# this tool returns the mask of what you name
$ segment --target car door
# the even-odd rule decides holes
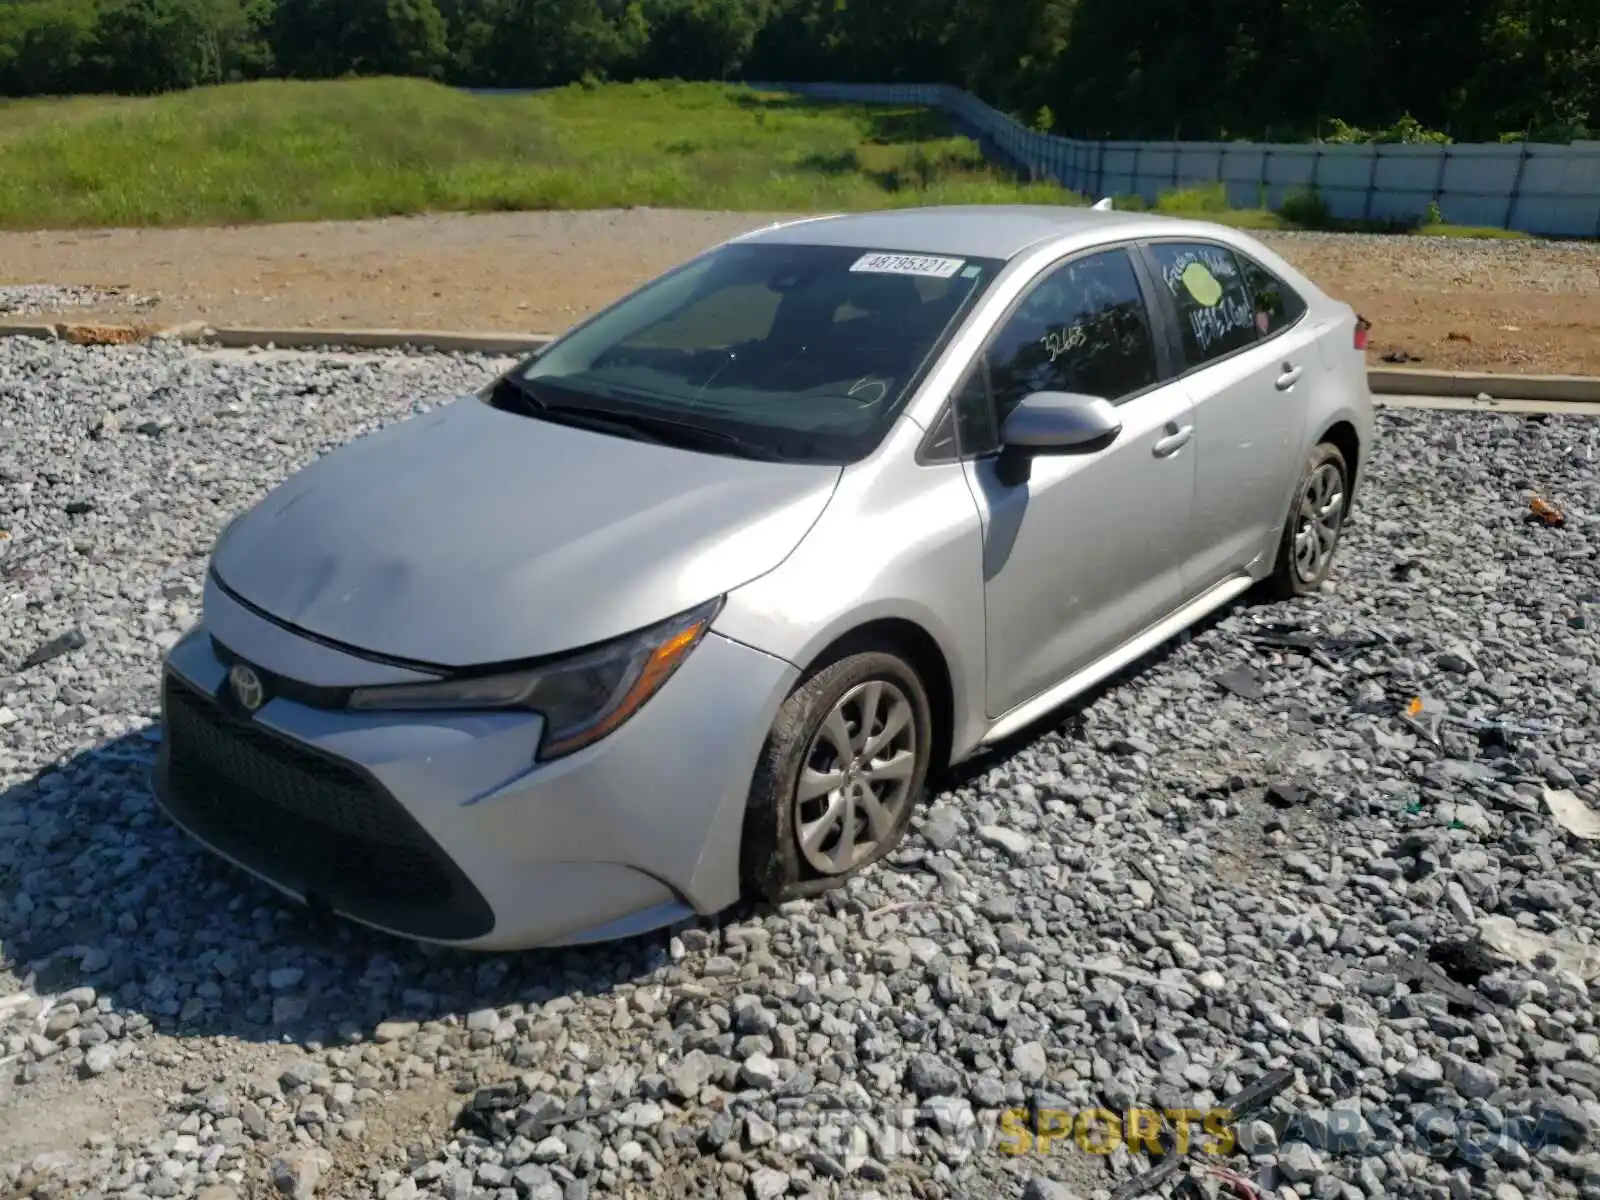
[[[1229,577],[1255,570],[1278,543],[1292,490],[1301,471],[1306,419],[1303,397],[1321,363],[1303,301],[1255,261],[1224,245],[1198,240],[1156,240],[1143,245],[1147,264],[1169,313],[1184,380],[1194,411],[1197,475],[1189,561],[1185,570],[1185,591],[1194,596]]]
[[[1153,623],[1177,605],[1196,474],[1188,389],[1174,381],[1163,329],[1152,323],[1150,282],[1131,247],[1112,247],[1073,256],[1048,267],[1000,321],[954,396],[958,444],[983,523],[988,712],[996,718],[1041,693]],[[1071,392],[1102,397],[1116,405],[1122,429],[1110,444],[1087,452],[1038,454],[1031,462],[1030,477],[1017,483],[1000,465],[1001,431],[1006,417],[1026,395],[1041,391]]]

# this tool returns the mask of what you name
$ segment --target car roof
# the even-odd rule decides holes
[[[802,218],[775,224],[732,238],[731,242],[831,246],[904,253],[995,259],[1008,262],[1033,249],[1049,245],[1062,252],[1134,238],[1200,238],[1244,251],[1296,289],[1307,301],[1327,299],[1321,287],[1270,247],[1247,233],[1218,223],[1143,212],[1104,210],[1075,206],[982,205],[928,206]]]
[[[896,209],[802,219],[757,230],[734,240],[749,242],[843,246],[910,253],[922,253],[1008,260],[1040,243],[1082,235],[1085,242],[1154,234],[1167,225],[1175,232],[1198,232],[1197,224],[1136,212],[1097,211],[1088,207],[1037,205],[968,205]]]

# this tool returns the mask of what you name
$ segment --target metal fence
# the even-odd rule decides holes
[[[1389,144],[1330,145],[1238,142],[1151,142],[1078,140],[1035,132],[958,88],[946,85],[800,84],[751,84],[811,97],[862,103],[907,103],[942,108],[1036,179],[1051,179],[1092,198],[1137,194],[1148,202],[1175,188],[1223,182],[1232,206],[1279,208],[1290,195],[1315,188],[1334,218],[1385,221],[1421,220],[1435,203],[1444,220],[1459,224],[1500,227],[1544,235],[1600,238],[1600,142],[1425,145]]]

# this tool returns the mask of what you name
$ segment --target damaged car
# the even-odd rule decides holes
[[[1362,320],[1254,238],[1227,228],[1155,215],[1054,207],[921,208],[788,222],[721,243],[624,297],[483,387],[354,441],[306,466],[224,527],[210,556],[202,620],[165,655],[157,794],[167,814],[198,841],[297,900],[407,938],[487,950],[624,937],[725,908],[744,897],[784,900],[836,887],[892,852],[905,836],[932,777],[1039,720],[1246,590],[1304,595],[1326,579],[1369,454],[1373,428]]]

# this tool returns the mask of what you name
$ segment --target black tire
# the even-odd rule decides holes
[[[822,893],[840,886],[893,851],[900,843],[924,795],[933,738],[931,710],[925,687],[916,671],[896,654],[880,651],[850,653],[815,670],[796,687],[780,710],[766,742],[753,779],[743,831],[742,866],[746,895],[776,903]],[[846,708],[858,711],[868,693],[856,691],[872,683],[886,684],[878,704],[893,703],[892,688],[909,707],[910,746],[897,734],[887,748],[897,747],[914,757],[902,800],[893,810],[886,832],[862,858],[837,873],[823,873],[808,858],[800,845],[797,794],[803,768],[831,752],[831,740],[822,731],[835,709],[850,698]],[[857,826],[856,813],[866,811],[853,805],[847,811]]]
[[[1263,583],[1263,589],[1270,599],[1288,599],[1307,595],[1321,586],[1330,571],[1350,505],[1350,471],[1342,453],[1334,444],[1324,442],[1317,445],[1308,457],[1284,523],[1273,572]],[[1332,519],[1331,541],[1312,570],[1297,557],[1296,544],[1308,496],[1320,478],[1325,478],[1329,468],[1337,473],[1339,503]]]

